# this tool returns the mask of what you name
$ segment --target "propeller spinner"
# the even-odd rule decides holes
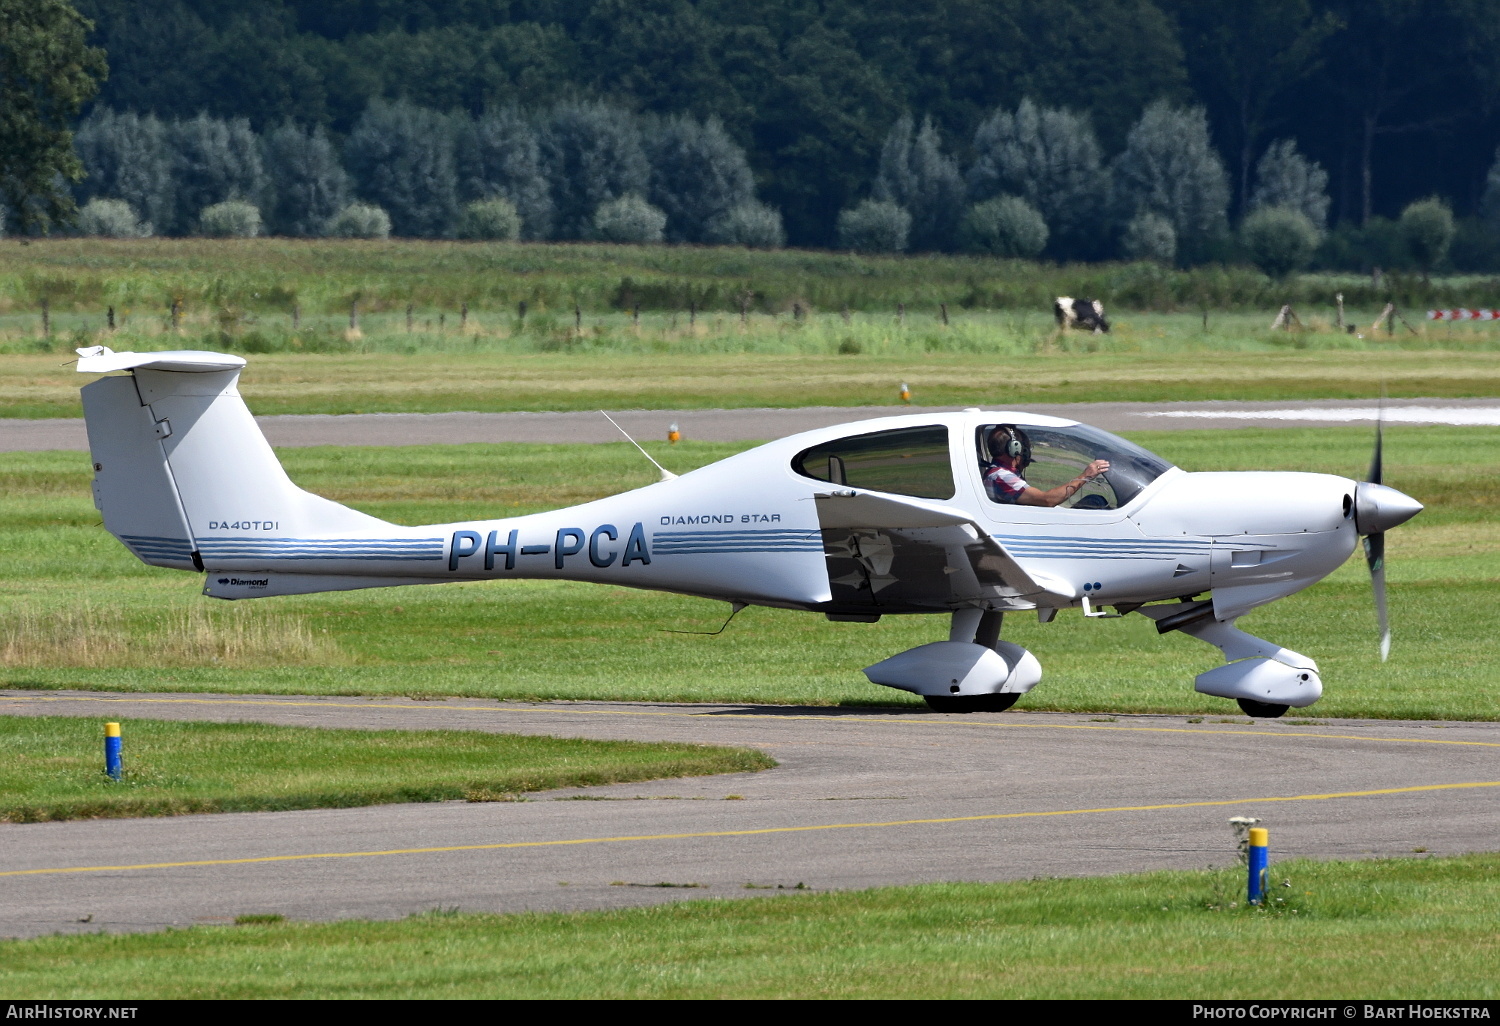
[[[1380,651],[1382,662],[1388,658],[1391,638],[1389,625],[1384,566],[1385,531],[1400,525],[1422,511],[1423,505],[1405,494],[1382,483],[1383,465],[1382,424],[1377,419],[1377,432],[1371,466],[1366,481],[1356,484],[1354,513],[1356,529],[1362,536],[1367,563],[1370,571],[1381,638]]]

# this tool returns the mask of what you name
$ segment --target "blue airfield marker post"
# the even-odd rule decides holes
[[[1265,886],[1268,869],[1268,829],[1256,827],[1249,830],[1248,863],[1248,903],[1254,905],[1262,904],[1265,896]]]
[[[115,722],[105,723],[105,773],[111,781],[120,781],[122,777],[122,742],[119,722]]]

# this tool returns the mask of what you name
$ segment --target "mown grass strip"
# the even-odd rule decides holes
[[[349,807],[400,802],[509,800],[536,790],[765,769],[775,762],[756,751],[683,744],[585,740],[461,731],[330,730],[238,723],[193,723],[123,719],[126,778],[117,784],[102,775],[102,722],[74,717],[0,717],[0,821],[30,822],[98,817],[156,816],[195,813]]]
[[[251,354],[239,387],[256,415],[711,408],[889,405],[897,402],[900,383],[909,383],[917,406],[978,406],[1002,409],[1030,403],[1109,401],[1297,400],[1321,398],[1370,399],[1385,390],[1392,397],[1482,397],[1500,394],[1500,350],[1476,351],[1436,338],[1406,350],[1381,345],[1363,352],[1262,344],[1254,334],[1202,337],[1188,320],[1164,316],[1162,325],[1132,333],[1123,328],[1105,341],[1064,340],[1067,351],[979,326],[968,344],[951,335],[907,338],[871,327],[841,338],[838,332],[799,336],[799,347],[777,348],[731,336],[690,346],[674,342],[644,349],[605,340],[566,352],[505,351],[466,342],[452,351],[424,349],[324,355]],[[76,372],[71,349],[39,355],[0,355],[0,417],[81,417],[78,388],[91,379]],[[142,340],[90,337],[68,341],[80,345],[106,342],[116,349],[228,348],[217,338]],[[837,353],[852,338],[860,354]]]
[[[387,997],[552,998],[1004,998],[1491,999],[1500,995],[1493,967],[1500,954],[1500,855],[1363,862],[1273,862],[1271,900],[1263,910],[1244,906],[1244,870],[1174,871],[1089,879],[927,885],[820,894],[747,872],[746,888],[787,886],[774,897],[695,901],[607,912],[489,915],[440,910],[393,922],[275,922],[130,935],[58,936],[0,944],[0,989],[15,999]]]

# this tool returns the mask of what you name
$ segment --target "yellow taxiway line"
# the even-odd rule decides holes
[[[1401,738],[1325,733],[1173,727],[1159,727],[1085,723],[1076,724],[973,720],[936,720],[928,716],[918,719],[848,715],[782,714],[771,717],[756,714],[654,711],[617,709],[574,709],[558,706],[514,706],[504,705],[477,707],[448,705],[438,702],[399,705],[370,702],[346,702],[269,699],[200,698],[156,698],[137,696],[106,697],[103,693],[96,697],[34,695],[0,696],[0,706],[7,702],[91,702],[112,703],[229,705],[330,708],[435,712],[533,713],[597,716],[724,719],[748,719],[764,722],[810,720],[933,727],[938,724],[987,728],[1137,732],[1332,739],[1377,742],[1500,747],[1500,742],[1422,738]]]
[[[618,843],[738,837],[836,830],[867,829],[1113,813],[1159,811],[1269,803],[1299,802],[1398,795],[1437,791],[1500,787],[1500,781],[1470,782],[1413,786],[1377,790],[1115,807],[988,814],[970,816],[869,822],[841,823],[704,832],[581,838],[366,851],[293,854],[224,859],[98,866],[63,867],[0,871],[0,877],[223,866],[325,859],[356,858]]]

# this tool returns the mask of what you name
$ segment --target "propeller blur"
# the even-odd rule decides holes
[[[1422,504],[1383,484],[1379,435],[1369,480],[1289,472],[1188,473],[1120,437],[1073,421],[1016,412],[917,413],[803,432],[647,487],[564,509],[518,517],[413,527],[396,526],[299,489],[287,476],[236,390],[243,358],[210,352],[120,353],[98,347],[80,350],[79,371],[104,375],[81,390],[94,468],[94,495],[107,529],[145,563],[205,574],[205,595],[237,599],[455,581],[542,578],[597,582],[820,613],[831,620],[873,623],[890,614],[944,614],[950,622],[949,638],[898,653],[865,669],[871,682],[919,694],[936,710],[958,712],[1006,709],[1041,680],[1041,664],[1031,652],[1000,637],[1005,613],[1033,612],[1045,624],[1067,608],[1092,618],[1139,614],[1221,650],[1225,663],[1196,676],[1197,691],[1237,701],[1250,715],[1271,716],[1318,701],[1323,685],[1313,659],[1237,629],[1238,617],[1319,581],[1343,563],[1364,535],[1385,656],[1389,648],[1384,575],[1384,533],[1421,512]]]

